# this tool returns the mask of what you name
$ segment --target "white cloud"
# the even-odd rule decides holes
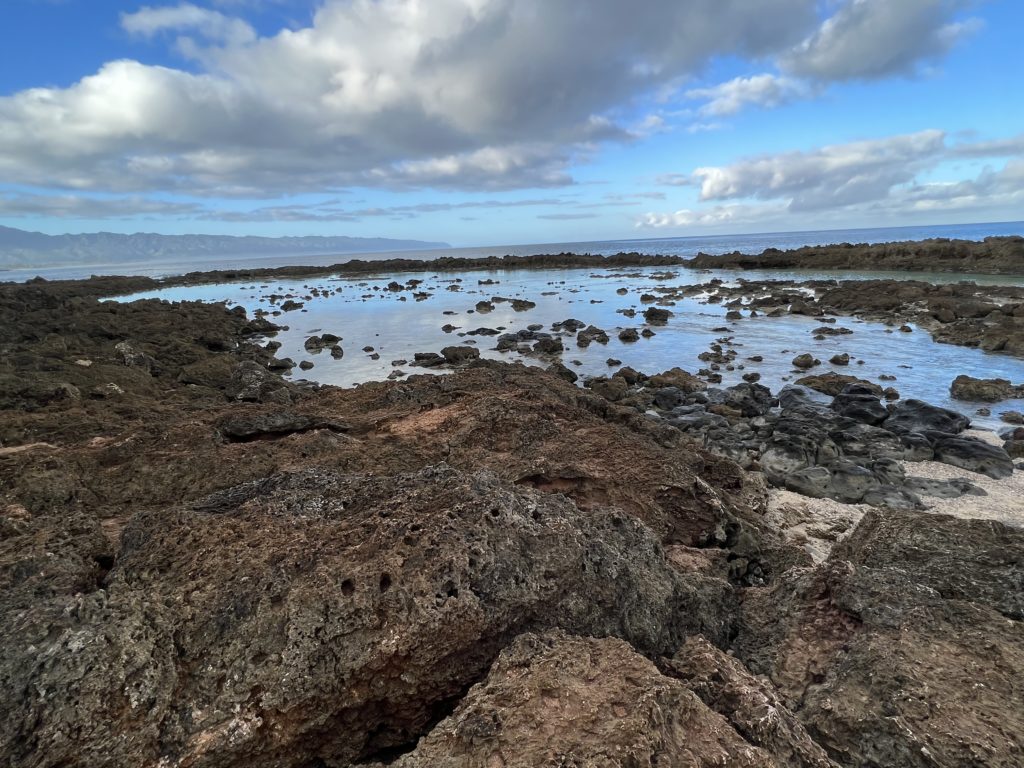
[[[240,19],[229,17],[219,12],[201,8],[190,3],[184,3],[171,7],[154,7],[146,6],[135,12],[122,14],[121,19],[122,27],[131,34],[147,37],[152,37],[162,32],[171,31],[193,31],[207,39],[234,45],[242,45],[256,41],[256,31],[247,23]]]
[[[13,218],[30,217],[43,217],[89,219],[118,219],[144,217],[190,216],[200,213],[202,208],[196,204],[165,201],[136,196],[112,198],[65,194],[0,193],[0,215]]]
[[[787,221],[784,226],[793,226],[793,220],[822,223],[848,221],[851,215],[861,214],[865,220],[894,220],[943,211],[1003,212],[1013,219],[1024,209],[1024,136],[990,141],[965,142],[949,145],[943,131],[929,130],[912,134],[827,146],[804,152],[791,152],[748,158],[726,166],[698,168],[691,175],[672,175],[663,182],[680,185],[688,181],[700,187],[699,200],[718,204],[701,209],[685,209],[667,213],[650,212],[637,219],[638,228],[709,227],[725,224],[762,224]],[[924,174],[940,177],[949,171],[949,160],[1010,157],[1001,169],[985,168],[973,179],[922,181]]]
[[[636,228],[716,228],[724,226],[735,227],[752,223],[762,223],[783,217],[786,212],[784,206],[730,204],[712,207],[704,210],[681,209],[670,213],[647,213],[640,217],[636,223]]]
[[[782,58],[783,69],[793,75],[826,81],[879,78],[893,75],[913,74],[921,63],[940,59],[961,39],[975,30],[979,22],[975,20],[953,21],[955,14],[973,5],[975,0],[847,0],[835,14],[824,22],[818,31]]]
[[[825,209],[879,198],[895,185],[911,181],[924,168],[934,164],[945,149],[945,134],[937,129],[912,134],[829,146],[806,152],[798,151],[747,159],[728,166],[697,168],[693,175],[700,188],[700,200],[711,201],[746,198],[774,199],[789,198],[791,210],[810,210]]]
[[[734,115],[749,105],[767,108],[774,108],[807,94],[807,89],[805,85],[790,78],[765,73],[748,77],[739,77],[712,87],[693,89],[686,92],[687,99],[708,100],[699,110],[700,115],[706,117],[722,117]]]
[[[596,142],[630,138],[629,131],[613,123],[609,115],[624,113],[633,100],[694,73],[718,55],[767,56],[794,44],[815,26],[814,0],[764,0],[755,14],[743,0],[651,0],[642,12],[617,0],[324,0],[310,26],[257,38],[247,23],[193,4],[144,8],[123,18],[124,29],[141,36],[178,35],[178,47],[198,63],[199,72],[151,66],[135,61],[114,61],[68,88],[36,88],[0,98],[0,177],[12,184],[119,191],[178,190],[211,195],[272,195],[364,184],[498,188],[566,184],[568,163]]]

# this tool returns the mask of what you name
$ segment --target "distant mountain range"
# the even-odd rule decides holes
[[[448,243],[381,238],[365,238],[338,236],[270,237],[202,235],[166,235],[142,233],[128,235],[112,233],[49,235],[0,226],[0,267],[10,268],[147,262],[157,260],[198,260],[221,257],[321,254],[349,254],[353,253],[448,248]]]

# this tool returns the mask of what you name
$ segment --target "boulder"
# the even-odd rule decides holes
[[[792,360],[792,364],[795,368],[802,369],[808,369],[820,364],[820,360],[816,359],[811,353],[804,353],[797,356]]]
[[[778,715],[745,738],[747,718],[753,722],[755,702],[734,708],[737,726],[705,704],[683,680],[665,674],[627,644],[615,639],[582,638],[559,632],[520,635],[501,654],[484,681],[474,687],[453,712],[417,743],[412,751],[386,764],[394,768],[478,768],[485,765],[530,768],[537,766],[700,766],[727,765],[739,768],[776,768],[782,764],[827,768],[831,765],[790,714]],[[777,762],[772,752],[757,745],[762,740],[785,756],[808,755],[808,762]],[[746,691],[760,689],[745,676]],[[799,744],[788,744],[790,735],[802,737]]]
[[[970,426],[970,418],[951,410],[937,407],[916,399],[907,399],[899,403],[885,422],[885,428],[891,431],[925,433],[934,431],[952,434],[959,434]]]
[[[674,316],[673,312],[667,309],[656,307],[649,307],[643,314],[644,319],[648,324],[658,326],[665,325],[670,318]]]
[[[938,439],[934,445],[935,460],[997,479],[1009,477],[1014,469],[1011,459],[1006,450],[974,438],[962,437],[946,437]]]
[[[447,364],[455,366],[462,365],[480,358],[480,352],[476,347],[462,345],[464,346],[449,346],[442,349],[441,354]]]
[[[1012,398],[1024,397],[1024,385],[1016,386],[1006,379],[979,379],[964,375],[959,375],[952,383],[950,389],[951,396],[958,400],[993,403]]]
[[[428,727],[438,708],[480,678],[509,638],[526,629],[556,628],[593,636],[619,636],[647,655],[670,653],[695,626],[702,597],[669,567],[651,531],[621,512],[592,509],[583,513],[567,498],[504,485],[488,474],[466,474],[440,467],[394,477],[351,476],[320,470],[275,475],[225,491],[182,509],[139,512],[124,531],[121,550],[103,588],[44,595],[0,621],[0,677],[6,689],[0,705],[0,747],[5,765],[228,765],[271,766],[363,762],[388,753]]]

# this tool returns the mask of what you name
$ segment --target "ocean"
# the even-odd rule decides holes
[[[699,253],[722,254],[737,251],[756,254],[768,248],[788,249],[837,243],[871,243],[938,238],[980,240],[990,236],[1024,235],[1024,222],[1011,222],[810,231],[664,238],[502,245],[423,250],[289,256],[283,255],[251,257],[241,256],[185,260],[168,257],[143,263],[47,267],[0,270],[0,280],[20,282],[39,276],[50,280],[87,278],[91,275],[139,275],[162,277],[183,274],[187,272],[237,268],[257,268],[296,265],[327,265],[358,259],[373,261],[398,257],[428,260],[446,256],[465,258],[569,252],[608,255],[623,252],[675,255],[691,257]]]

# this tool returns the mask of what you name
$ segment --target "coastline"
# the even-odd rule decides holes
[[[490,724],[520,717],[539,722],[561,711],[572,729],[574,700],[614,720],[607,742],[628,745],[685,712],[683,729],[713,735],[726,754],[824,768],[857,763],[867,742],[874,760],[893,765],[926,741],[936,752],[965,759],[984,747],[992,765],[1012,765],[1021,750],[1022,713],[1007,708],[1004,686],[1024,684],[1020,557],[1024,532],[1012,507],[975,520],[979,507],[1012,504],[1022,474],[942,409],[890,403],[841,381],[830,404],[748,385],[723,389],[688,371],[619,371],[578,388],[553,356],[544,368],[444,354],[447,376],[416,375],[344,389],[292,381],[274,363],[275,320],[213,303],[99,300],[155,287],[217,283],[232,271],[164,282],[134,277],[0,285],[0,358],[0,678],[11,681],[4,757],[25,762],[38,750],[100,764],[155,754],[184,763],[309,764],[326,756],[336,765],[432,766],[457,743],[483,760],[500,748]],[[962,343],[984,343],[994,328],[1017,328],[1020,288],[937,285],[909,281],[822,281],[810,296],[800,283],[689,286],[744,313],[872,313],[896,323],[908,306],[923,323],[940,297],[951,314],[933,318],[936,330]],[[556,266],[681,268],[679,261],[571,260]],[[794,515],[778,505],[782,486],[822,493]],[[656,695],[657,707],[632,721],[622,691],[634,699]],[[768,701],[776,715],[767,731],[751,730],[759,703]],[[927,511],[914,487],[957,496]],[[603,330],[572,327],[556,337],[568,341]],[[538,257],[512,262],[515,269],[553,266]],[[388,272],[383,263],[359,264],[350,273]],[[666,292],[647,309],[667,311],[674,296]],[[870,501],[852,514],[836,497]],[[272,276],[324,276],[338,269],[318,269]],[[660,330],[663,314],[644,316],[643,328]],[[707,364],[728,365],[727,344]],[[943,717],[918,717],[919,707],[942,709]],[[734,703],[737,690],[756,704]]]

